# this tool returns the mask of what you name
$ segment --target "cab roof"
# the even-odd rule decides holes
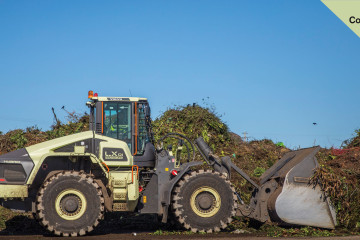
[[[103,102],[104,101],[119,101],[134,102],[143,101],[147,101],[147,98],[133,97],[92,97],[91,100],[95,100]]]

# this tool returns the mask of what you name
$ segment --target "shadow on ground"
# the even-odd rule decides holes
[[[0,230],[0,235],[42,235],[47,236],[50,234],[31,216],[21,215],[17,215],[10,219],[5,222],[5,227],[1,232]]]
[[[179,228],[174,224],[162,224],[158,219],[157,215],[140,215],[132,213],[122,213],[117,212],[113,213],[106,213],[105,217],[90,235],[103,235],[107,234],[128,233],[134,233],[153,232],[158,229],[167,230],[176,230]],[[0,230],[0,235],[33,235],[54,236],[39,224],[39,223],[33,216],[29,215],[17,215],[10,219],[5,222],[5,227],[1,232]]]

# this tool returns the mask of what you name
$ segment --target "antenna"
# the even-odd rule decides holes
[[[130,89],[129,90],[131,98],[132,97],[132,93]]]
[[[51,108],[54,116],[55,122],[56,120],[56,125],[59,125],[60,123],[59,119],[57,117],[53,106],[52,108]]]

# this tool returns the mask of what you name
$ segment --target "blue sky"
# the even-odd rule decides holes
[[[290,147],[308,147],[316,144],[339,147],[343,140],[351,137],[355,129],[360,128],[358,108],[360,39],[325,6],[319,1],[217,1],[213,0],[181,1],[95,1],[88,0],[68,1],[12,1],[0,0],[0,77],[2,101],[0,115],[0,130],[6,132],[12,129],[36,125],[45,130],[53,123],[52,106],[59,116],[64,117],[63,105],[68,111],[86,112],[87,91],[91,89],[103,96],[129,96],[131,90],[132,96],[148,97],[152,107],[152,117],[156,118],[169,107],[196,102],[201,104],[204,98],[208,104],[214,105],[232,131],[242,135],[245,130],[252,139],[270,138],[276,142],[281,141]]]

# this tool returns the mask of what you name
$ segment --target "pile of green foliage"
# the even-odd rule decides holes
[[[10,131],[5,134],[0,134],[0,154],[2,154],[16,150],[25,147],[56,138],[88,130],[89,128],[89,116],[86,114],[78,114],[74,112],[69,112],[66,118],[67,122],[64,123],[57,119],[56,120],[55,124],[52,125],[50,130],[44,131],[35,126],[29,127],[25,129],[18,129]]]
[[[337,213],[338,224],[342,227],[356,231],[360,231],[360,163],[360,130],[355,130],[355,137],[345,141],[342,149],[323,149],[318,153],[317,158],[320,164],[320,168],[316,172],[312,182],[315,184],[320,184],[330,198],[332,203],[333,203]]]
[[[156,141],[163,136],[170,132],[175,132],[183,134],[193,140],[200,136],[202,136],[206,142],[208,142],[213,149],[216,149],[221,146],[230,141],[230,134],[227,125],[221,121],[218,116],[207,108],[203,108],[197,105],[188,106],[184,107],[181,106],[169,109],[153,122],[153,129],[155,140]]]

